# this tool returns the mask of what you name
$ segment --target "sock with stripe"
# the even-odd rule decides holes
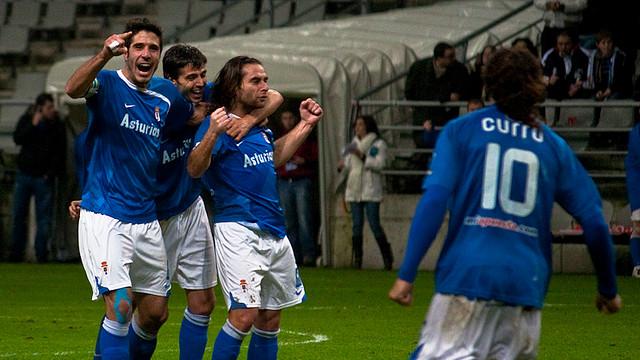
[[[240,351],[240,346],[243,340],[249,333],[247,332],[243,332],[237,329],[227,320],[218,334],[214,346],[212,360],[233,360],[237,359]]]
[[[104,318],[102,324],[99,335],[99,339],[98,341],[100,349],[101,359],[108,360],[129,360],[129,350],[127,337],[129,325],[128,323],[122,323]]]
[[[207,343],[207,334],[210,316],[203,315],[199,315],[191,313],[188,308],[185,309],[179,336],[180,358],[181,360],[202,359]]]
[[[129,332],[129,348],[131,359],[142,360],[150,359],[154,352],[157,344],[157,338],[155,334],[151,334],[147,332],[139,326],[134,318],[131,322],[131,326]]]
[[[262,330],[254,327],[252,331],[251,341],[250,342],[247,360],[277,360],[278,344],[277,337],[279,333],[279,330],[271,331]]]

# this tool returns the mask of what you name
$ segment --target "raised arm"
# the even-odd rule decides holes
[[[299,111],[300,110],[301,121],[290,131],[284,136],[279,139],[275,142],[274,161],[275,167],[278,167],[287,162],[311,132],[323,115],[323,110],[321,106],[313,100],[309,98],[301,103]]]
[[[220,107],[211,114],[209,126],[201,141],[192,150],[188,159],[187,170],[190,176],[194,178],[199,178],[204,174],[211,164],[213,147],[215,146],[218,136],[226,131],[231,121],[228,115],[223,107]]]
[[[131,36],[132,32],[127,32],[120,34],[114,34],[110,36],[104,41],[102,49],[98,53],[83,64],[74,72],[68,80],[65,86],[65,93],[72,98],[80,98],[85,96],[97,74],[113,56],[118,56],[128,52],[124,46],[125,40]]]
[[[241,140],[249,131],[253,127],[261,123],[277,110],[283,102],[283,97],[278,91],[271,89],[268,92],[268,99],[267,104],[263,107],[255,110],[241,118],[233,121],[226,133],[237,141]]]

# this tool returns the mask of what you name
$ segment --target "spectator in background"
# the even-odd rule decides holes
[[[476,58],[474,65],[469,74],[469,97],[474,98],[487,100],[485,96],[484,86],[484,82],[482,78],[482,73],[491,55],[496,52],[496,47],[493,45],[486,45],[479,54]]]
[[[584,98],[588,97],[588,93],[582,86],[587,77],[588,56],[582,50],[567,32],[562,32],[558,35],[555,48],[549,50],[543,55],[542,60],[544,80],[547,87],[547,97],[556,100],[561,100],[571,98]]]
[[[596,36],[596,50],[590,55],[587,72],[587,84],[584,86],[591,89],[595,100],[602,101],[612,99],[621,99],[630,97],[632,79],[626,59],[626,54],[616,47],[611,33],[606,30],[602,30]]]
[[[17,166],[18,170],[15,181],[15,188],[13,200],[13,213],[12,240],[10,260],[16,262],[22,261],[27,241],[27,223],[31,197],[35,198],[37,230],[35,240],[35,250],[37,262],[43,263],[47,261],[48,253],[48,242],[50,238],[53,211],[54,185],[56,178],[64,173],[66,142],[66,132],[64,124],[59,118],[51,94],[42,93],[37,96],[35,103],[20,117],[13,136],[14,142],[21,147],[17,160]]]
[[[439,134],[440,130],[435,128],[430,120],[426,120],[423,124],[423,141],[427,146],[429,148],[434,148]],[[467,101],[467,113],[483,108],[485,105],[483,100],[478,98],[473,98]]]
[[[364,215],[365,211],[371,229],[383,257],[384,266],[385,270],[391,270],[393,265],[393,256],[391,247],[380,223],[379,210],[383,195],[382,175],[380,172],[384,167],[386,160],[386,144],[379,134],[378,127],[373,116],[364,115],[356,118],[354,125],[355,136],[350,144],[346,148],[343,154],[344,158],[339,163],[338,169],[348,171],[345,199],[351,206],[352,224],[353,266],[358,269],[362,267]]]
[[[522,38],[517,38],[512,41],[511,46],[514,49],[528,50],[534,57],[538,58],[538,53],[537,49],[535,45],[530,39],[525,37],[520,37]]]
[[[573,35],[577,36],[578,28],[582,19],[582,12],[587,6],[587,0],[534,0],[535,6],[543,11],[543,19],[545,23],[541,36],[541,54],[545,54],[549,49],[554,47],[556,43],[556,39],[558,34],[564,31],[568,32]]]
[[[287,232],[293,248],[297,264],[304,266],[315,266],[316,256],[316,243],[314,233],[314,221],[316,210],[313,206],[313,189],[317,170],[318,150],[317,142],[312,133],[285,164],[276,169],[278,176],[278,187],[281,203],[284,210]],[[296,126],[299,121],[298,117],[291,111],[281,112],[280,119],[283,136]]]
[[[468,81],[468,73],[466,67],[456,60],[455,48],[449,44],[441,42],[434,47],[433,57],[416,61],[410,68],[405,85],[405,96],[407,100],[448,102],[449,101],[459,101],[466,98],[466,88]],[[442,126],[449,120],[458,116],[459,112],[458,107],[413,107],[413,125],[421,126],[427,119],[431,120],[435,126]],[[415,131],[413,135],[417,147],[424,148],[421,131]]]

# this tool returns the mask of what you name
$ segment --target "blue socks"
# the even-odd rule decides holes
[[[258,329],[254,327],[252,331],[253,332],[249,346],[249,348],[247,360],[277,360],[278,345],[277,336],[280,330],[273,331],[269,331]]]
[[[122,324],[121,323],[104,318],[100,329],[98,342],[99,350],[99,354],[101,354],[101,359],[110,360],[129,360],[129,346],[127,338],[128,328],[129,327],[128,323]]]
[[[213,351],[212,360],[236,360],[240,351],[240,346],[244,338],[248,334],[237,329],[227,320],[218,334],[214,346]]]
[[[640,237],[632,237],[630,240],[630,250],[633,266],[639,266],[640,264]]]
[[[131,359],[142,360],[151,359],[157,343],[157,338],[155,334],[150,334],[141,328],[137,323],[134,318],[131,322],[128,339],[129,348]]]
[[[207,343],[207,332],[210,319],[210,316],[192,314],[187,307],[184,312],[184,316],[182,322],[179,335],[180,357],[181,360],[202,359]]]

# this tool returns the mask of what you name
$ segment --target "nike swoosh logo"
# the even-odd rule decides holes
[[[296,289],[295,293],[298,297],[302,292],[302,289]]]
[[[125,108],[131,108],[136,106],[133,104],[129,105],[131,104],[126,104],[126,103],[124,104]]]
[[[243,140],[239,141],[241,142],[236,143],[237,146],[239,146],[245,141]]]

